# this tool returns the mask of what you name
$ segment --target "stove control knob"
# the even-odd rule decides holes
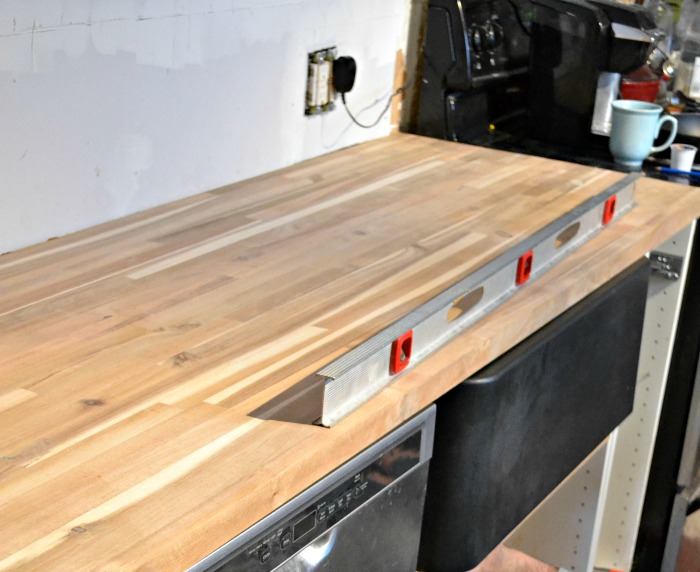
[[[491,23],[488,23],[485,28],[484,38],[487,49],[493,49],[497,46],[498,38],[495,26]]]
[[[505,32],[502,25],[498,21],[494,21],[492,25],[493,27],[495,38],[496,45],[499,45],[503,43],[505,35]]]
[[[483,32],[479,27],[473,27],[471,33],[471,41],[472,47],[475,53],[479,53],[483,51],[484,47],[484,43]]]

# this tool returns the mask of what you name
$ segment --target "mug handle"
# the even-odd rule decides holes
[[[657,124],[656,133],[657,138],[664,122],[671,122],[671,133],[667,139],[662,145],[658,146],[652,146],[650,153],[655,153],[667,149],[673,142],[676,136],[678,128],[678,122],[676,118],[669,115],[663,115],[659,120]]]

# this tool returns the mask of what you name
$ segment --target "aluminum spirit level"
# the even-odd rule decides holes
[[[318,423],[330,427],[393,382],[397,377],[417,364],[509,298],[522,286],[545,271],[633,207],[634,182],[640,175],[631,174],[596,196],[589,199],[425,303],[321,369],[315,374],[323,379],[322,411]]]

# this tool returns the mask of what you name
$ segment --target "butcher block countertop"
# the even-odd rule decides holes
[[[511,299],[331,429],[312,425],[312,413],[302,408],[284,418],[274,414],[274,397],[567,211],[624,177],[621,173],[398,133],[222,189],[205,193],[0,257],[0,570],[182,570],[196,562],[382,436],[700,216],[700,190],[644,178],[636,183],[636,207],[542,276],[525,284]]]

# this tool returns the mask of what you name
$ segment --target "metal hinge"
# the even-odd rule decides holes
[[[678,280],[680,276],[683,263],[683,258],[678,256],[668,254],[656,251],[651,251],[649,257],[651,265],[651,272],[673,281]]]

